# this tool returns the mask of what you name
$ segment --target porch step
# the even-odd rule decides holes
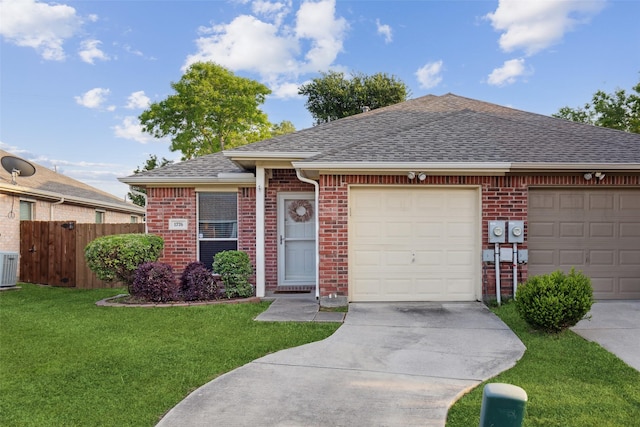
[[[315,288],[314,286],[305,285],[301,285],[297,286],[293,285],[293,286],[277,286],[274,292],[276,294],[281,294],[302,293],[308,293],[312,292]]]

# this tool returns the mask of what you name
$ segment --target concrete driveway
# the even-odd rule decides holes
[[[246,426],[444,426],[448,408],[461,395],[482,382],[513,366],[525,351],[525,347],[510,329],[481,303],[352,303],[343,325],[330,337],[322,341],[282,351],[266,356],[219,377],[195,391],[168,413],[157,426]]]
[[[631,300],[627,301],[603,301],[594,303],[588,315],[592,315],[590,319],[581,320],[572,330],[586,339],[597,343],[621,359],[636,370],[640,371],[640,300]]]

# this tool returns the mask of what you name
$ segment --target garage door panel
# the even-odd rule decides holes
[[[560,269],[568,272],[572,266],[590,276],[594,291],[594,296],[599,299],[640,298],[640,189],[590,189],[533,189],[529,190],[528,229],[529,275],[544,274]]]
[[[555,223],[551,222],[536,222],[530,221],[528,227],[530,235],[534,235],[540,237],[551,237],[555,236]]]
[[[635,266],[640,265],[640,249],[636,250],[622,250],[619,252],[620,260],[620,266]]]
[[[622,238],[640,238],[640,223],[636,222],[635,223],[631,222],[621,222],[619,225],[619,236]]]
[[[552,266],[557,264],[557,261],[555,259],[556,251],[552,249],[529,249],[529,265]]]
[[[575,210],[581,213],[584,211],[585,205],[585,199],[583,194],[574,194],[570,193],[568,194],[560,194],[558,208],[561,210]]]
[[[599,194],[589,194],[589,208],[591,211],[602,210],[610,210],[614,209],[614,194],[597,193]]]
[[[415,224],[414,233],[419,237],[423,238],[442,239],[444,231],[442,228],[442,223],[438,222],[419,221]]]
[[[611,238],[615,236],[616,227],[614,223],[610,222],[606,223],[597,222],[589,224],[589,238],[595,238],[600,237]]]
[[[593,250],[589,252],[589,264],[596,266],[601,266],[612,267],[616,265],[615,251],[611,250]]]
[[[627,193],[629,194],[620,194],[619,199],[619,203],[620,211],[623,215],[628,214],[633,216],[637,215],[640,210],[640,198],[635,194]]]
[[[559,250],[559,262],[560,266],[583,266],[586,256],[585,255],[585,250]]]
[[[560,222],[559,227],[560,237],[585,237],[585,224],[581,222]]]
[[[361,267],[372,266],[379,265],[381,261],[381,252],[374,250],[360,250],[353,253],[354,262],[356,266]]]
[[[446,254],[441,250],[419,250],[415,252],[416,256],[416,264],[419,266],[435,266],[442,265]]]
[[[350,263],[350,297],[352,301],[443,301],[474,300],[480,287],[480,266],[478,193],[477,189],[449,189],[433,188],[403,189],[356,187],[350,189],[350,233],[349,237]],[[362,202],[370,197],[377,199],[376,203]],[[380,206],[372,213],[371,206]],[[363,233],[363,221],[367,224]],[[365,214],[361,209],[369,209]],[[397,206],[402,206],[401,213]]]
[[[478,226],[468,220],[464,222],[455,222],[449,221],[446,223],[446,227],[447,237],[451,239],[452,238],[460,237],[466,240],[468,236],[474,234],[474,229]]]

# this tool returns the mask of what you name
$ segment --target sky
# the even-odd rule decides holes
[[[640,79],[640,0],[522,0],[466,1],[310,0],[302,1],[230,0],[226,1],[144,0],[70,1],[0,0],[0,148],[124,199],[129,187],[117,180],[144,166],[150,155],[178,161],[182,153],[169,151],[170,139],[156,139],[142,132],[137,117],[153,102],[161,101],[173,93],[170,84],[178,81],[190,63],[212,60],[237,74],[263,83],[273,91],[261,107],[273,124],[289,119],[298,130],[313,126],[313,119],[305,108],[305,98],[297,95],[298,87],[330,70],[371,74],[380,72],[395,76],[407,84],[412,98],[450,93],[546,115],[555,114],[562,106],[579,107],[588,102],[596,91],[630,90]]]

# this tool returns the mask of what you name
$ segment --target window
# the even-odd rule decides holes
[[[237,220],[238,216],[237,209],[237,193],[199,193],[198,198],[198,227],[199,249],[199,259],[209,268],[211,268],[215,254],[225,250],[237,250]]]
[[[138,217],[133,215],[130,218],[130,222],[133,223],[138,223]]]
[[[20,203],[20,220],[26,220],[24,221],[34,220],[34,210],[35,204],[34,202],[21,200]]]
[[[96,210],[95,213],[95,223],[100,224],[104,223],[105,219],[105,211],[100,211]]]

